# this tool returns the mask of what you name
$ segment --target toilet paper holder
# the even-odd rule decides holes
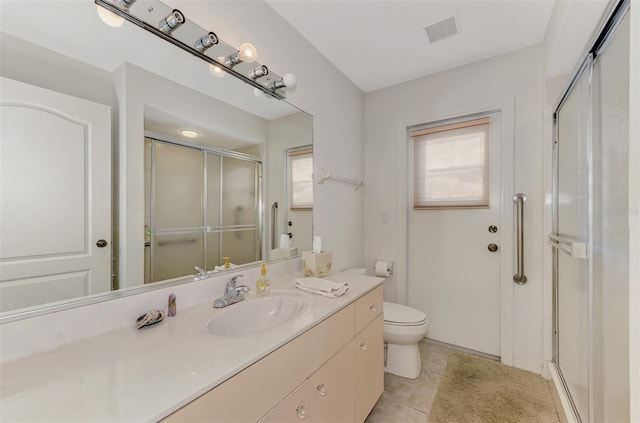
[[[374,267],[374,272],[376,276],[383,277],[387,277],[393,274],[393,261],[383,260],[377,260]]]

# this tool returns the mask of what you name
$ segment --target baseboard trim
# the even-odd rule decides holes
[[[575,417],[571,403],[564,389],[558,370],[553,362],[546,362],[546,371],[550,377],[548,383],[549,383],[553,398],[561,423],[579,423],[579,420]]]
[[[513,361],[513,367],[528,371],[539,375],[544,376],[543,371],[543,365],[539,363],[531,361],[514,358]]]
[[[423,339],[430,343],[441,346],[461,352],[479,356],[496,361],[500,361],[500,357],[490,354],[470,349],[451,344],[433,339],[425,337]]]

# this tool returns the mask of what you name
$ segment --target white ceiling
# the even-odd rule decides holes
[[[553,6],[553,0],[511,0],[491,1],[481,0],[459,1],[415,0],[411,1],[391,0],[265,0],[273,8],[364,92],[368,92],[542,42]],[[448,17],[455,12],[459,34],[430,45],[423,27],[443,17]]]

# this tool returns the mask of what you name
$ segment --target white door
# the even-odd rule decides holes
[[[297,248],[300,255],[302,251],[311,250],[313,234],[312,232],[313,226],[313,215],[312,210],[292,210],[288,207],[287,212],[287,218],[285,230],[286,233],[291,233],[291,245]]]
[[[0,96],[0,297],[2,312],[111,290],[111,233],[110,229],[111,209],[111,128],[110,107],[8,79],[2,77]]]
[[[302,251],[311,250],[313,234],[313,214],[312,210],[313,200],[313,158],[311,145],[287,150],[287,185],[286,194],[287,198],[284,218],[281,234],[290,234],[292,248],[296,247],[299,255]],[[296,201],[302,201],[309,204],[301,206]],[[297,165],[293,164],[293,160],[297,160]]]
[[[500,356],[500,231],[501,212],[500,113],[494,113],[490,116],[489,133],[489,208],[439,209],[413,209],[410,205],[408,216],[408,305],[426,313],[429,322],[427,338],[493,355]],[[489,251],[489,244],[495,244],[497,251]],[[410,165],[408,181],[412,180],[412,169]],[[410,186],[409,198],[414,187]],[[411,156],[408,163],[414,163]],[[412,147],[408,150],[412,156]]]

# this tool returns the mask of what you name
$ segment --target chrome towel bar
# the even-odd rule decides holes
[[[524,204],[527,199],[526,195],[522,193],[518,193],[513,196],[513,201],[516,206],[516,233],[517,237],[516,244],[517,272],[513,277],[513,281],[518,284],[524,284],[527,282],[527,278],[524,272]]]

